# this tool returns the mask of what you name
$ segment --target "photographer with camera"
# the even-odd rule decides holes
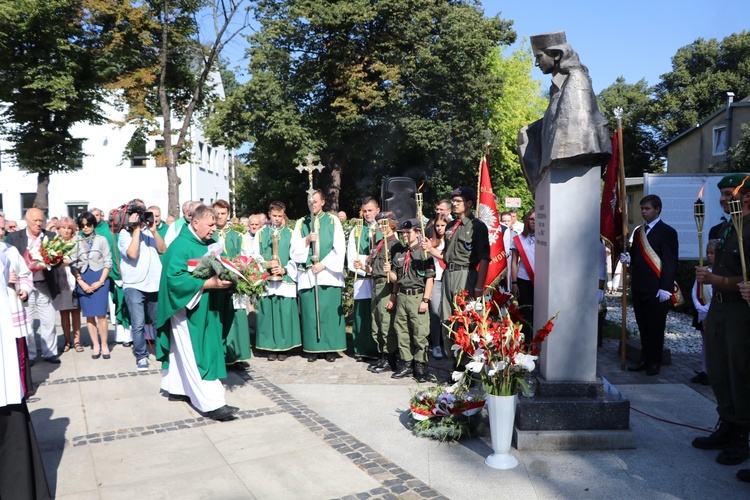
[[[129,203],[127,210],[128,224],[120,231],[118,245],[121,256],[121,272],[125,299],[130,316],[133,341],[133,352],[137,362],[137,371],[148,371],[148,353],[145,336],[146,313],[151,321],[155,321],[157,312],[157,297],[162,266],[159,255],[166,251],[166,244],[156,229],[153,213],[146,211],[144,202],[136,199]]]

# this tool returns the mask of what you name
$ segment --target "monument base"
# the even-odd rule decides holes
[[[535,396],[531,398],[520,397],[516,415],[516,428],[514,434],[514,445],[520,450],[603,449],[635,449],[636,436],[629,426],[630,405],[628,400],[613,386],[600,376],[593,382],[550,382],[540,378]]]

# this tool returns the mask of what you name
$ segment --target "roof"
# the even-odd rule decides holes
[[[667,149],[672,144],[685,136],[698,129],[722,113],[726,111],[727,106],[723,106],[700,123],[684,131],[660,147],[660,151]],[[739,107],[750,107],[750,95],[740,101],[729,104],[732,108]]]

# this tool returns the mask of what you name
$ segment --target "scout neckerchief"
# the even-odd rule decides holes
[[[643,226],[641,226],[637,229],[640,251],[646,262],[651,269],[656,274],[657,278],[661,278],[661,269],[662,265],[661,260],[649,243]],[[681,290],[676,282],[674,282],[673,289],[671,293],[671,301],[675,306],[684,301]]]
[[[525,242],[519,235],[515,235],[514,238],[519,255],[530,278],[532,285],[534,284],[534,271],[525,247]]]

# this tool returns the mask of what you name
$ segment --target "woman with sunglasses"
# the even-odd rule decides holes
[[[77,283],[76,290],[83,315],[87,320],[87,326],[93,346],[92,358],[97,360],[100,356],[106,359],[110,359],[110,353],[108,343],[108,328],[106,316],[108,305],[109,282],[108,275],[112,266],[112,260],[109,245],[105,238],[96,234],[94,228],[97,222],[95,216],[89,212],[85,212],[78,217],[78,224],[82,233],[71,255],[71,267]]]

